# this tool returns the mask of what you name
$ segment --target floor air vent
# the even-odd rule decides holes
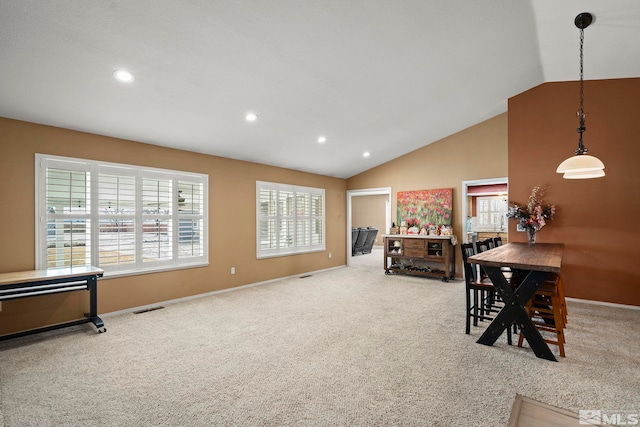
[[[164,309],[164,307],[162,306],[155,306],[157,307],[152,307],[150,308],[137,311],[134,311],[134,314],[138,314],[145,313],[157,310]]]

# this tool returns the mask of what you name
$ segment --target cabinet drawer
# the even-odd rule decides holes
[[[420,239],[403,239],[403,241],[405,249],[410,249],[408,248],[415,249],[420,249],[424,250],[425,244],[424,240]]]
[[[405,246],[404,255],[408,257],[411,257],[424,258],[425,254],[425,252],[424,247],[416,248],[409,248]]]

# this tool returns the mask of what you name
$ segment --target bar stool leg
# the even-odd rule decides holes
[[[536,311],[540,316],[543,322],[534,322],[536,328],[542,331],[554,332],[556,336],[556,340],[544,339],[546,343],[557,345],[559,349],[559,353],[561,357],[565,357],[564,343],[566,342],[564,334],[564,322],[561,306],[561,300],[558,294],[557,286],[551,289],[539,290],[526,304],[525,309],[530,319],[534,318]],[[523,346],[524,336],[521,331],[518,341],[518,348]],[[549,320],[553,320],[553,326],[549,323],[545,322],[545,319]],[[538,305],[536,305],[536,297],[541,297],[542,301],[537,301]],[[548,302],[552,306],[549,308],[545,307]],[[545,303],[544,297],[550,298]],[[554,282],[557,285],[558,281]]]

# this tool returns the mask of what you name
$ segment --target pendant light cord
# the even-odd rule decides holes
[[[584,100],[583,66],[583,55],[584,33],[584,29],[580,27],[580,62],[579,60],[580,67],[579,71],[580,77],[580,102],[579,109],[577,113],[579,120],[579,128],[576,130],[579,134],[578,148],[575,152],[575,154],[579,155],[587,153],[588,149],[584,146],[583,141],[583,133],[586,129],[585,124],[585,115],[583,106]]]

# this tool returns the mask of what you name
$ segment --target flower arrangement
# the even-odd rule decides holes
[[[538,232],[545,225],[547,220],[552,220],[557,206],[549,204],[543,204],[543,198],[546,190],[546,186],[535,186],[532,190],[526,205],[516,203],[512,203],[508,210],[507,217],[512,219],[516,219],[523,228]]]
[[[407,220],[406,218],[406,223],[407,227],[415,227],[419,228],[420,226],[419,220],[414,218],[408,218]]]
[[[410,234],[418,234],[420,230],[419,226],[420,228],[419,219],[409,218],[406,220],[406,224],[408,228],[407,233]]]

